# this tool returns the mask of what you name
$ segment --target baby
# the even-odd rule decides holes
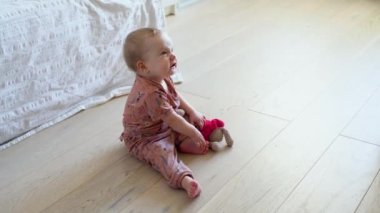
[[[177,60],[173,51],[172,42],[167,34],[157,29],[151,28],[143,28],[130,33],[126,38],[123,49],[124,58],[129,68],[136,73],[136,78],[130,94],[128,96],[123,115],[123,122],[124,130],[121,136],[130,153],[138,159],[147,163],[161,173],[171,187],[184,189],[187,193],[188,197],[193,198],[197,197],[201,193],[201,188],[199,184],[194,178],[191,170],[178,158],[177,151],[184,153],[197,154],[207,154],[209,147],[209,142],[204,140],[202,135],[197,128],[202,128],[205,117],[194,109],[176,90],[170,76],[177,71]],[[175,111],[179,109],[184,110],[188,119],[185,119]]]

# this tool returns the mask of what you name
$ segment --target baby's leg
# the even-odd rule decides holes
[[[207,154],[209,149],[209,145],[210,145],[208,141],[206,141],[206,144],[199,144],[195,142],[188,137],[180,134],[178,134],[178,136],[176,139],[176,145],[179,151],[183,153],[194,154]]]
[[[192,171],[178,158],[174,143],[174,136],[173,136],[154,142],[146,143],[139,152],[140,159],[142,159],[151,165],[155,169],[160,172],[163,176],[168,182],[171,187],[176,188],[182,188],[186,190],[189,197],[193,198],[197,196],[200,192],[200,188],[198,183],[192,178]],[[189,177],[193,183],[189,184]]]

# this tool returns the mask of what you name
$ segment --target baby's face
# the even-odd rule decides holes
[[[176,57],[173,51],[172,43],[169,37],[165,34],[161,34],[154,37],[148,40],[147,44],[149,48],[147,53],[145,55],[144,59],[144,63],[147,68],[149,77],[161,79],[171,76],[176,71],[177,67],[177,62]]]

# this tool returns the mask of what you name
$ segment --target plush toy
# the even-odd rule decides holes
[[[232,147],[233,143],[233,141],[227,129],[224,128],[224,122],[218,119],[207,120],[207,118],[204,122],[202,129],[200,131],[206,140],[210,142],[218,142],[222,141],[224,137],[228,147]]]
[[[233,140],[230,135],[227,129],[224,128],[224,122],[218,119],[214,119],[210,120],[206,119],[204,122],[202,129],[200,129],[200,131],[203,135],[204,139],[212,143],[214,142],[221,142],[224,137],[228,147],[232,147],[233,143]],[[177,113],[182,116],[185,116],[185,112],[181,109],[177,109]],[[215,147],[211,144],[212,149],[215,149]]]

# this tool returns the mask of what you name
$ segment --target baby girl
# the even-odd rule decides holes
[[[194,109],[176,90],[170,77],[177,70],[177,62],[175,54],[173,52],[172,42],[167,34],[157,29],[151,28],[143,28],[130,33],[127,37],[123,49],[124,58],[129,68],[136,73],[136,78],[130,94],[128,96],[123,115],[123,122],[124,130],[121,136],[130,153],[138,159],[147,163],[161,173],[171,187],[184,189],[190,198],[195,198],[200,194],[201,190],[199,183],[194,178],[192,172],[178,157],[177,150],[182,153],[199,154],[207,154],[209,147],[209,142],[204,140],[202,135],[197,128],[202,128],[205,117]],[[184,110],[188,119],[185,119],[175,111],[179,109]]]

